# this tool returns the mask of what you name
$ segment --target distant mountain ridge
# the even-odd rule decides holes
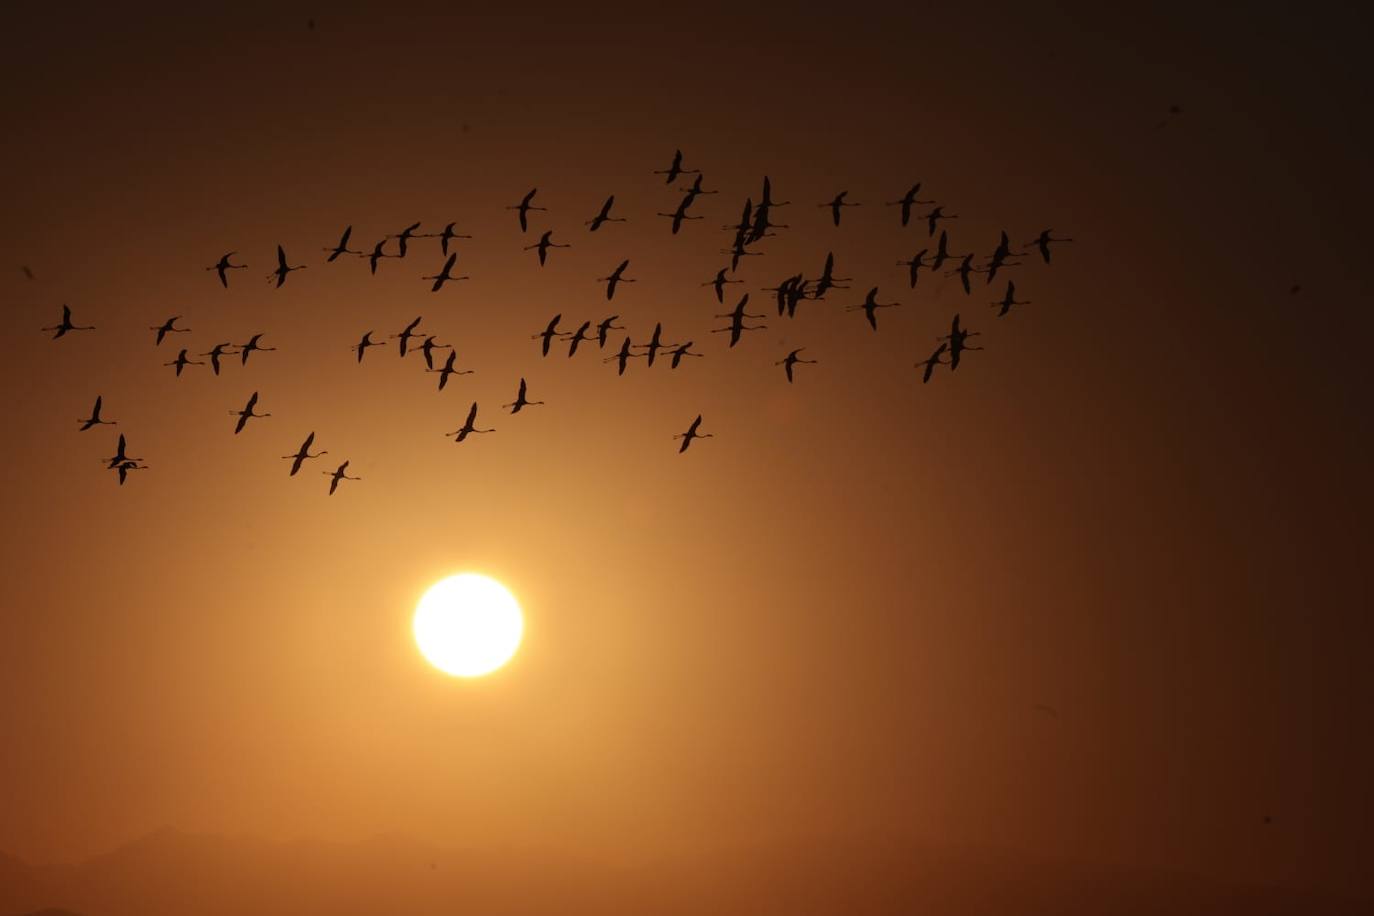
[[[1353,916],[1370,912],[1370,903],[1281,888],[1235,886],[1192,875],[1036,859],[996,850],[953,850],[876,838],[760,845],[627,869],[548,850],[476,850],[459,853],[401,837],[379,837],[357,843],[289,842],[188,833],[164,829],[77,864],[33,866],[0,854],[0,914],[6,916],[297,916],[301,913],[359,916],[388,912],[417,916],[516,916],[627,913],[684,916],[708,913],[724,916],[929,913],[935,916],[1096,916],[1107,911],[1119,916],[1244,914],[1250,916]]]

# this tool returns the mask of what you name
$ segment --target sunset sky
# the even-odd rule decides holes
[[[800,840],[986,847],[1374,897],[1369,451],[1371,436],[1367,36],[1351,14],[1315,7],[1114,9],[1108,4],[717,5],[249,4],[37,5],[8,13],[0,42],[3,185],[4,574],[0,582],[0,851],[31,863],[81,861],[157,830],[346,842],[390,833],[449,848],[543,849],[630,865]],[[434,581],[463,570],[498,578],[524,606],[525,640],[510,664],[483,679],[451,679],[424,662],[410,634],[415,602]],[[1005,282],[923,274],[913,291],[898,263],[935,241],[884,205],[916,182],[948,211],[951,249],[988,255],[1005,228],[1018,248],[1048,226],[1073,240],[1006,272],[1027,304],[995,318]],[[456,220],[459,283],[428,291],[442,260],[436,239],[413,240],[406,259],[323,261],[346,224],[362,249],[418,220],[424,233]],[[769,175],[783,225],[742,262],[721,306],[703,284],[728,262],[729,225]],[[383,340],[417,317],[473,371],[439,392],[418,355],[348,352],[366,330]],[[616,371],[601,359],[657,324],[705,357]],[[829,251],[848,286],[779,319],[766,288],[799,271],[814,280]],[[530,339],[558,312],[565,330],[618,313],[625,330],[570,357]],[[922,385],[917,369],[957,312],[984,348]],[[260,332],[275,351],[175,375],[165,362]],[[665,218],[683,194],[659,175],[679,147],[707,189],[676,236]],[[744,291],[767,325],[732,347],[712,330]],[[101,463],[121,431],[149,466],[121,487]],[[285,460],[309,431],[328,453],[291,478]],[[257,390],[265,417],[234,436],[232,412]],[[96,330],[48,339],[64,303]],[[475,399],[489,435],[447,440]],[[264,282],[280,243],[298,271],[278,290]],[[535,186],[542,206],[523,235],[511,206]],[[204,268],[232,249],[241,264],[225,290]],[[711,437],[678,454],[674,439],[699,413]],[[97,394],[118,426],[76,431]],[[820,204],[845,189],[856,203],[836,228]],[[630,283],[607,303],[602,278],[628,257]],[[347,458],[356,477],[331,497],[322,473]],[[790,386],[775,362],[799,346],[810,359]],[[155,346],[150,328],[175,314],[190,331]],[[528,250],[546,228],[562,243],[543,268]],[[610,193],[626,222],[584,227]],[[850,306],[876,285],[877,333]],[[522,376],[541,406],[505,414]]]

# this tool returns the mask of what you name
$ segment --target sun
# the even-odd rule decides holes
[[[503,666],[516,652],[523,634],[523,617],[516,598],[500,583],[488,577],[473,573],[464,573],[443,579],[432,586],[417,603],[412,626],[417,645],[426,660],[445,673],[461,677],[475,677],[487,674]]]

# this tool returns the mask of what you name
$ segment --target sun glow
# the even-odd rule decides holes
[[[448,674],[463,677],[476,677],[490,673],[505,664],[517,650],[523,634],[523,617],[516,598],[499,582],[479,574],[465,573],[441,580],[430,588],[418,602],[413,620],[413,633],[420,651],[431,664]]]

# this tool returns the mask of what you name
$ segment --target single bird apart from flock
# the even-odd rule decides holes
[[[1051,229],[1044,229],[1033,241],[1027,244],[1033,245],[1038,249],[1042,257],[1043,261],[1047,264],[1051,263],[1051,254],[1050,243],[1064,243],[1073,242],[1073,238],[1053,238]]]
[[[688,448],[693,440],[699,438],[711,438],[714,434],[704,434],[697,432],[702,422],[702,415],[698,415],[685,433],[679,434],[672,437],[675,440],[679,438],[683,440],[679,450],[679,454],[684,453]]]
[[[510,412],[513,414],[517,413],[526,406],[531,406],[542,405],[546,402],[540,401],[532,401],[527,399],[527,386],[525,378],[521,377],[519,382],[518,391],[515,401],[501,405],[504,408],[510,408]]]
[[[793,383],[793,369],[794,365],[799,363],[810,364],[814,364],[819,361],[813,360],[802,359],[797,355],[806,349],[800,348],[793,350],[783,359],[773,364],[784,366],[786,376],[789,383]]]

